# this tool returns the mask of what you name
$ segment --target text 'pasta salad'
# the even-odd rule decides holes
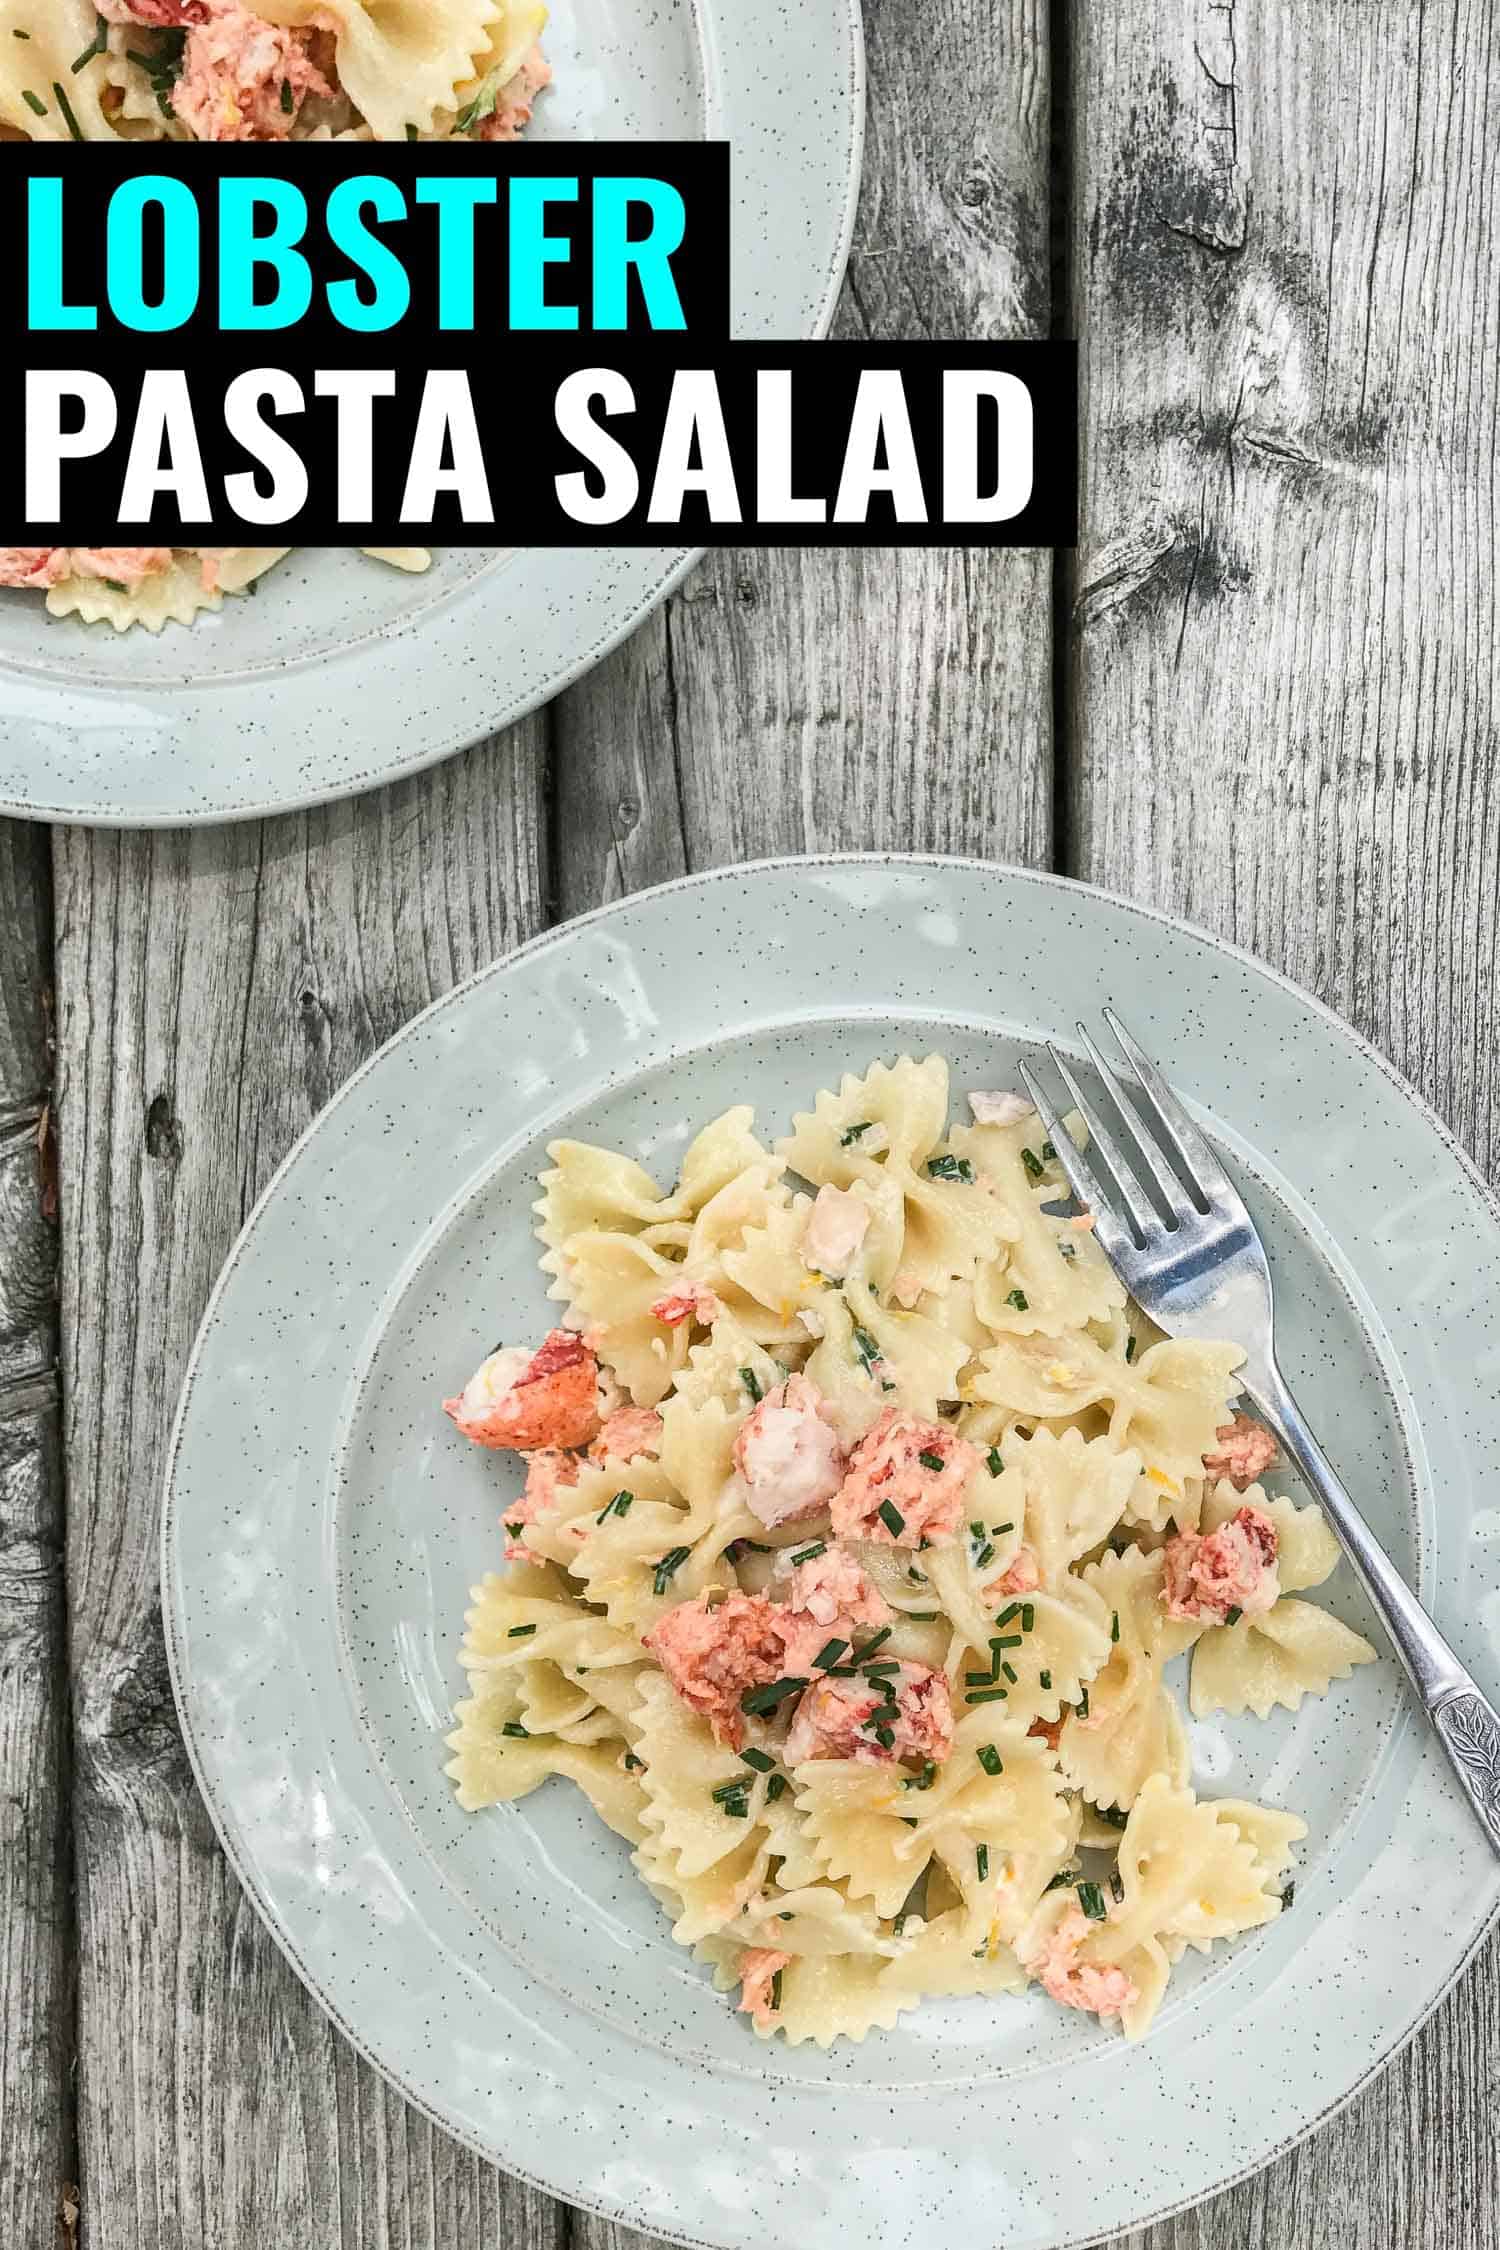
[[[1124,1296],[1028,1104],[1014,1094],[972,1093],[973,1124],[950,1127],[948,1066],[936,1055],[844,1077],[771,1152],[756,1139],[749,1108],[730,1109],[692,1142],[670,1195],[628,1156],[567,1140],[553,1144],[538,1206],[544,1270],[567,1312],[539,1348],[497,1349],[445,1407],[465,1438],[521,1455],[526,1488],[504,1513],[508,1568],[475,1589],[461,1657],[469,1682],[447,1768],[467,1809],[516,1799],[561,1773],[631,1845],[641,1876],[759,2033],[821,2044],[890,2026],[920,1999],[1026,1990],[1143,2033],[1178,1959],[1278,1916],[1301,1819],[1264,1805],[1194,1796],[1184,1721],[1163,1667],[1190,1648],[1193,1714],[1289,1711],[1375,1655],[1360,1636],[1300,1595],[1332,1574],[1340,1551],[1319,1510],[1264,1493],[1275,1442],[1234,1408],[1236,1345],[1164,1340]]]
[[[0,140],[384,140],[515,139],[552,74],[539,43],[549,13],[540,0],[96,0],[0,0]],[[158,631],[170,620],[184,624],[252,585],[290,550],[283,547],[216,549],[0,547],[0,586],[44,591],[51,614]],[[420,547],[361,550],[406,570],[425,570],[431,557]]]

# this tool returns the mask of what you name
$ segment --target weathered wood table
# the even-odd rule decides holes
[[[326,811],[194,835],[0,831],[0,2247],[50,2250],[77,2229],[91,2250],[530,2250],[614,2233],[489,2170],[403,2106],[306,1998],[226,1871],[190,1778],[168,1688],[157,1609],[157,1489],[178,1378],[217,1266],[270,1170],[338,1083],[421,1006],[549,921],[679,870],[776,851],[869,846],[969,852],[1060,869],[1183,911],[1283,966],[1386,1050],[1492,1172],[1500,1152],[1495,986],[1500,940],[1500,788],[1494,575],[1500,387],[1500,30],[1485,0],[872,0],[868,176],[841,326],[881,334],[1081,334],[1085,377],[1083,535],[1078,554],[723,552],[591,679],[521,726],[418,780]],[[1492,1944],[1401,2060],[1319,2136],[1203,2210],[1131,2239],[1137,2250],[1498,2250],[1500,1954]]]

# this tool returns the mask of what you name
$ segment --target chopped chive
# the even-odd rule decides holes
[[[740,1698],[741,1711],[751,1716],[762,1715],[775,1709],[786,1697],[799,1691],[809,1685],[806,1677],[787,1677],[757,1688],[746,1690]]]
[[[1029,1633],[1034,1629],[1035,1615],[1034,1605],[1028,1602],[1023,1605],[1021,1615],[1021,1624],[1023,1633]]]
[[[881,1357],[879,1345],[875,1339],[862,1327],[855,1325],[851,1332],[853,1344],[866,1371],[870,1372]]]
[[[935,1179],[973,1184],[975,1176],[973,1167],[969,1160],[957,1157],[950,1153],[929,1159],[925,1167],[928,1175]]]
[[[902,1816],[902,1824],[914,1829],[919,1826],[919,1822],[917,1818],[913,1816]]]
[[[1286,1911],[1291,1907],[1295,1894],[1295,1881],[1289,1881],[1281,1894],[1281,1902],[1282,1910]]]
[[[292,115],[295,109],[295,98],[290,81],[285,78],[281,81],[280,96],[280,101],[283,114]]]
[[[1242,1608],[1237,1605],[1232,1607],[1227,1611],[1225,1621],[1227,1625],[1233,1626],[1239,1622],[1243,1614]]]
[[[775,2013],[780,2011],[782,2003],[782,1989],[783,1969],[778,1969],[774,1974],[771,1982],[770,2001],[770,2012]]]
[[[1009,1662],[1004,1662],[1001,1668],[1006,1680],[1011,1684],[1016,1684],[1018,1677],[1016,1670]]]
[[[844,1639],[835,1638],[830,1640],[813,1660],[815,1670],[822,1671],[837,1663],[851,1645]]]
[[[1133,1333],[1127,1337],[1125,1352],[1125,1359],[1127,1364],[1131,1364],[1134,1360],[1137,1348],[1137,1339]]]
[[[644,1770],[644,1762],[631,1751],[627,1750],[623,1756],[623,1765],[627,1771]]]
[[[30,89],[23,89],[22,97],[34,114],[40,117],[47,115],[45,103]]]
[[[1052,1687],[1052,1677],[1049,1670],[1045,1670],[1040,1673],[1039,1684],[1044,1691],[1050,1692]]]
[[[821,1556],[826,1550],[828,1542],[820,1540],[791,1554],[790,1560],[794,1567]]]
[[[108,26],[101,16],[96,21],[96,33],[91,43],[71,66],[70,74],[75,76],[85,68],[94,59],[105,52],[107,47]]]
[[[1123,1880],[1117,1866],[1111,1870],[1109,1879],[1112,1898],[1116,1904],[1123,1903],[1125,1893]]]
[[[907,1617],[910,1622],[935,1622],[940,1613],[935,1611],[907,1612]]]
[[[992,1777],[1000,1775],[1003,1771],[1003,1761],[995,1745],[991,1743],[978,1747],[975,1754],[983,1770]]]
[[[970,1705],[977,1705],[1008,1698],[1008,1689],[1004,1687],[987,1687],[981,1690],[978,1689],[966,1695],[965,1702]]]
[[[1024,1644],[1024,1636],[1020,1634],[1002,1636],[990,1643],[992,1649],[1006,1649],[1020,1647]]]
[[[1027,1146],[1023,1146],[1021,1150],[1022,1163],[1028,1176],[1035,1181],[1043,1176],[1045,1167],[1040,1158]]]
[[[1086,1719],[1089,1714],[1089,1691],[1085,1686],[1081,1691],[1080,1698],[1076,1708],[1077,1715],[1081,1719]]]
[[[758,1772],[766,1773],[771,1771],[776,1761],[764,1751],[752,1747],[739,1753],[742,1761]]]
[[[503,1527],[509,1537],[513,1540],[519,1539],[524,1528],[522,1523],[505,1521]]]
[[[900,1669],[900,1662],[897,1658],[861,1666],[869,1679],[882,1682]]]
[[[537,1629],[535,1623],[519,1625],[508,1630],[507,1638],[528,1637],[534,1635]]]
[[[992,1527],[992,1536],[997,1537],[1009,1533],[1015,1529],[1014,1521],[1009,1521]]]
[[[653,1577],[653,1591],[658,1596],[664,1594],[670,1580],[681,1566],[690,1557],[691,1549],[680,1546],[670,1550],[655,1566]]]
[[[885,1725],[873,1726],[875,1738],[882,1748],[889,1750],[894,1747],[894,1735],[892,1729]]]
[[[933,1760],[927,1759],[924,1763],[918,1776],[908,1777],[906,1785],[924,1792],[933,1787],[937,1774],[937,1766]]]
[[[982,1522],[976,1519],[970,1521],[969,1528],[971,1536],[977,1540],[982,1540],[984,1536],[984,1527]]]
[[[924,1450],[919,1452],[917,1457],[920,1465],[934,1473],[941,1473],[945,1465],[942,1455],[933,1452]]]
[[[768,1804],[778,1801],[785,1792],[788,1786],[787,1778],[781,1774],[773,1774],[767,1783],[766,1800]]]
[[[742,1794],[722,1800],[720,1810],[725,1816],[737,1819],[748,1819],[749,1815],[748,1800]]]
[[[907,1577],[910,1582],[917,1585],[926,1584],[925,1574],[914,1566],[908,1566]]]
[[[988,1845],[981,1842],[976,1849],[976,1860],[977,1880],[982,1883],[987,1880],[988,1874],[989,1860]]]
[[[1041,1154],[1044,1159],[1050,1161],[1055,1161],[1057,1157],[1056,1148],[1052,1140],[1048,1138],[1042,1142]]]
[[[890,1500],[884,1500],[877,1511],[879,1519],[891,1534],[893,1540],[898,1538],[905,1528],[905,1519]]]
[[[110,578],[105,578],[101,581],[108,589],[123,595],[129,591],[123,582]]]
[[[854,1661],[858,1664],[863,1664],[890,1637],[893,1627],[888,1625],[880,1630],[855,1653]]]
[[[54,82],[52,89],[71,137],[76,142],[81,142],[84,138],[66,93],[61,84]]]
[[[763,1389],[753,1369],[747,1366],[739,1369],[740,1380],[754,1404],[760,1403],[764,1395]]]
[[[1006,1304],[1023,1313],[1029,1310],[1029,1303],[1024,1291],[1018,1287],[1009,1292],[1005,1300]]]
[[[596,1523],[601,1524],[611,1515],[623,1518],[629,1511],[634,1501],[634,1496],[629,1490],[621,1490],[615,1494],[596,1518]]]
[[[994,1560],[995,1550],[992,1543],[986,1542],[974,1558],[975,1568],[984,1569]]]
[[[992,1686],[998,1676],[997,1672],[975,1671],[969,1671],[964,1674],[966,1685],[975,1686]]]
[[[1112,1644],[1117,1644],[1120,1637],[1120,1628],[1118,1610],[1112,1611],[1111,1633],[1110,1637]]]
[[[998,1447],[992,1445],[988,1450],[986,1457],[987,1466],[991,1476],[997,1478],[1002,1474],[1004,1465]]]
[[[713,1789],[710,1794],[713,1802],[722,1803],[730,1798],[744,1795],[750,1785],[744,1777],[737,1777]]]
[[[1085,1916],[1092,1920],[1105,1920],[1108,1913],[1101,1890],[1095,1882],[1084,1882],[1077,1886],[1078,1903]]]
[[[782,1912],[776,1917],[783,1922],[791,1922],[796,1918],[793,1912]]]
[[[521,1723],[517,1721],[509,1721],[504,1724],[501,1731],[504,1736],[517,1739],[530,1739],[529,1730]]]
[[[851,1124],[844,1132],[841,1137],[841,1146],[848,1147],[870,1130],[873,1121],[867,1120]]]
[[[1020,1614],[1021,1606],[1020,1602],[1011,1602],[994,1620],[995,1626],[1001,1630]]]

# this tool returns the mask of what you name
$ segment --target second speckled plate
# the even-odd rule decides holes
[[[94,824],[174,825],[255,817],[348,794],[415,772],[537,708],[604,656],[679,582],[696,557],[682,548],[601,548],[440,550],[431,574],[413,579],[346,550],[296,550],[245,598],[156,636],[48,617],[40,594],[0,591],[0,813]],[[860,0],[553,0],[545,44],[556,73],[530,132],[540,141],[726,139],[732,151],[734,334],[785,341],[823,334],[832,318],[853,228],[865,112]]]
[[[1295,1715],[1192,1727],[1193,1767],[1204,1794],[1262,1796],[1309,1819],[1293,1909],[1267,1930],[1180,1966],[1152,2034],[1139,2045],[1038,1999],[925,2003],[889,2033],[824,2052],[759,2042],[678,1947],[618,1842],[565,1783],[469,1818],[442,1774],[467,1588],[496,1563],[513,1469],[456,1441],[436,1402],[499,1335],[526,1337],[549,1318],[529,1208],[546,1141],[564,1132],[627,1149],[665,1180],[692,1130],[734,1100],[754,1103],[767,1136],[841,1071],[902,1050],[948,1053],[959,1087],[1010,1083],[1017,1053],[1115,999],[1226,1149],[1264,1228],[1276,1268],[1287,1367],[1348,1481],[1483,1685],[1500,1685],[1493,1579],[1500,1403],[1479,1362],[1492,1352],[1500,1226],[1486,1190],[1436,1120],[1348,1028],[1268,970],[1186,926],[1062,881],[964,862],[830,859],[725,871],[641,895],[543,938],[427,1011],[340,1093],[274,1180],[226,1267],[199,1339],[172,1449],[163,1549],[169,1645],[190,1753],[230,1860],[299,1972],[349,2036],[430,2116],[512,2172],[637,2229],[732,2250],[763,2250],[791,2211],[802,2250],[1003,2242],[1008,2250],[1061,2250],[1161,2216],[1259,2165],[1348,2097],[1417,2026],[1479,1942],[1500,1898],[1498,1868],[1405,1700],[1393,1661],[1368,1667]],[[1378,1638],[1346,1571],[1326,1589],[1334,1607]]]

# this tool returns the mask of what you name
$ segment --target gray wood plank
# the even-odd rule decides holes
[[[1341,0],[1290,0],[1274,10],[1171,0],[1124,0],[1075,12],[1073,315],[1085,347],[1085,494],[1071,646],[1072,774],[1068,847],[1074,872],[1190,914],[1282,966],[1363,1029],[1418,1083],[1493,1176],[1499,1159],[1494,994],[1500,907],[1500,800],[1495,643],[1496,210],[1500,51],[1490,10],[1469,0],[1363,8]],[[1333,2124],[1256,2180],[1190,2216],[1130,2238],[1135,2250],[1382,2250],[1495,2250],[1500,2234],[1492,2059],[1500,2046],[1500,1954],[1492,1945],[1403,2058]]]
[[[216,1271],[254,1197],[291,1142],[345,1077],[420,1006],[539,927],[545,886],[544,718],[423,778],[347,805],[258,826],[158,837],[62,831],[55,842],[63,1204],[63,1334],[69,1479],[68,1600],[75,1717],[79,1948],[78,2119],[87,2250],[253,2250],[296,2243],[343,2250],[428,2250],[495,2241],[556,2250],[560,2229],[552,2206],[459,2149],[402,2104],[341,2040],[297,1983],[224,1864],[188,1771],[165,1668],[157,1584],[158,1495],[164,1449],[187,1352]]]
[[[719,550],[662,612],[557,705],[558,897],[564,913],[692,868],[776,852],[884,847],[969,853],[1046,864],[1051,847],[1051,556],[1037,552],[848,551],[817,549]],[[834,332],[896,337],[1046,333],[1049,317],[1049,9],[1039,0],[866,0],[870,88],[866,167],[852,261]]]
[[[56,1373],[56,1223],[50,1214],[50,1162],[41,1149],[51,1075],[49,1007],[51,948],[48,840],[44,830],[0,822],[0,1379],[0,2242],[24,2250],[53,2250],[64,2191],[73,2178],[70,1844],[62,1495]]]

